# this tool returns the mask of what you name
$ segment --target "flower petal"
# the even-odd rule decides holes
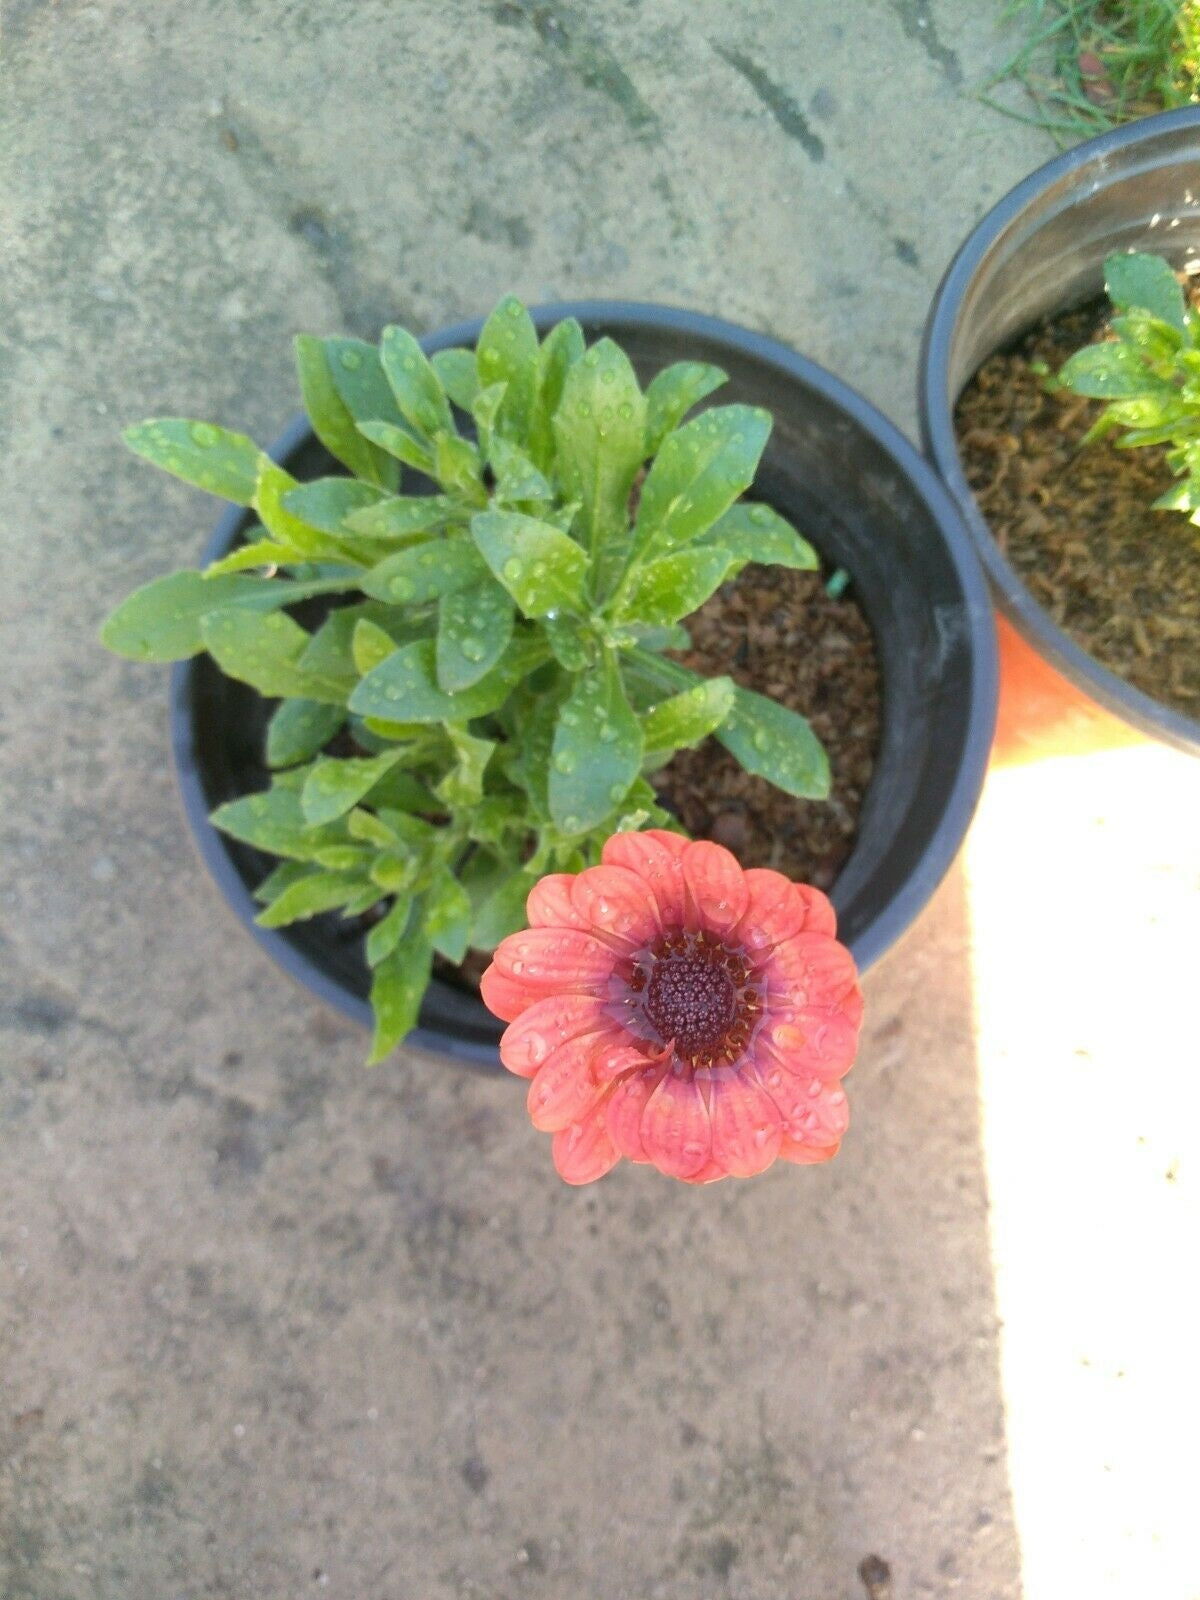
[[[724,847],[708,841],[696,841],[689,844],[682,855],[682,868],[697,926],[724,935],[738,924],[746,911],[749,899],[744,871],[734,855]]]
[[[538,927],[508,936],[498,945],[494,954],[494,964],[502,974],[532,988],[538,998],[549,990],[600,993],[612,973],[615,959],[611,948],[585,933],[574,929]]]
[[[572,907],[586,926],[613,935],[634,945],[651,943],[662,931],[654,895],[646,881],[628,867],[601,865],[583,871],[574,878],[571,893]]]
[[[635,1162],[646,1162],[650,1159],[643,1144],[640,1130],[642,1117],[647,1103],[667,1070],[666,1066],[658,1065],[627,1074],[616,1083],[605,1106],[607,1128],[614,1145],[621,1155]]]
[[[774,1101],[750,1074],[735,1073],[712,1081],[710,1093],[713,1162],[732,1176],[747,1177],[764,1171],[776,1159],[783,1133],[782,1117]]]
[[[553,1161],[559,1174],[568,1184],[579,1185],[589,1183],[605,1175],[620,1158],[608,1134],[601,1111],[554,1134],[552,1144]]]
[[[563,927],[586,930],[588,924],[573,907],[571,890],[575,879],[575,874],[558,873],[545,876],[531,890],[526,903],[527,918],[531,927]]]
[[[778,1061],[764,1060],[760,1055],[750,1069],[777,1106],[782,1120],[784,1141],[817,1149],[837,1148],[849,1124],[849,1108],[846,1095],[836,1082],[814,1075],[810,1078],[789,1071]]]
[[[602,847],[602,863],[607,866],[623,866],[637,873],[653,893],[664,930],[683,927],[685,903],[681,858],[689,840],[664,830],[652,829],[641,832],[621,832],[611,836]]]
[[[544,1132],[558,1131],[583,1118],[603,1094],[605,1086],[599,1082],[592,1069],[593,1058],[604,1040],[604,1035],[588,1034],[564,1042],[551,1053],[538,1069],[530,1085],[527,1100],[527,1108],[534,1127]]]
[[[711,1158],[711,1126],[708,1107],[698,1081],[690,1075],[680,1075],[673,1070],[666,1073],[648,1100],[641,1119],[640,1132],[647,1157],[657,1168],[668,1175],[683,1178],[698,1172]]]
[[[500,1040],[500,1058],[505,1067],[518,1076],[532,1077],[556,1047],[569,1039],[607,1029],[608,1019],[601,1002],[593,996],[573,994],[555,994],[535,1001],[523,1008],[518,1019],[511,1022]]]
[[[797,1164],[820,1164],[828,1161],[838,1154],[840,1144],[819,1148],[794,1141],[785,1136],[778,1152],[779,1158]]]
[[[742,941],[749,950],[766,950],[812,927],[833,934],[837,925],[832,905],[820,891],[793,883],[782,874],[769,869],[753,868],[744,873],[748,894],[748,904],[738,931]]]
[[[767,1004],[769,1010],[777,1001],[795,1007],[813,1005],[833,1007],[857,988],[857,970],[853,957],[845,946],[823,934],[802,933],[777,945],[764,965],[762,974],[767,982]]]
[[[717,1161],[711,1160],[697,1172],[679,1180],[689,1184],[700,1185],[706,1185],[725,1178],[730,1175]]]
[[[507,1022],[512,1022],[541,997],[540,992],[500,972],[494,961],[483,973],[480,983],[480,993],[484,1003],[495,1016]]]
[[[766,1037],[783,1067],[798,1075],[812,1074],[832,1079],[843,1077],[854,1063],[858,1048],[859,1025],[840,1008],[806,1007],[793,1009],[787,1019],[766,1024]]]

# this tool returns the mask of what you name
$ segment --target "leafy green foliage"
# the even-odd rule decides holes
[[[1110,324],[1114,337],[1075,352],[1062,367],[1056,384],[1107,404],[1085,439],[1087,443],[1121,429],[1120,448],[1167,444],[1167,463],[1181,481],[1154,501],[1155,508],[1185,512],[1193,524],[1200,525],[1200,315],[1188,307],[1179,282],[1167,261],[1146,253],[1111,255],[1105,263],[1106,287],[1117,314]]]
[[[605,836],[621,827],[673,826],[646,778],[677,750],[715,734],[752,770],[807,798],[827,792],[825,756],[804,720],[722,678],[701,680],[662,653],[688,643],[680,622],[750,560],[805,569],[817,561],[806,541],[769,506],[742,504],[771,430],[766,412],[738,404],[687,415],[726,380],[716,367],[684,361],[657,373],[645,391],[626,354],[608,338],[588,348],[580,324],[565,319],[540,340],[525,306],[508,297],[485,323],[477,347],[427,354],[405,329],[386,328],[378,348],[354,339],[298,339],[300,382],[315,432],[348,473],[299,484],[242,436],[184,420],[149,423],[127,435],[133,448],[167,470],[236,501],[258,518],[242,543],[204,573],[180,572],[139,589],[104,624],[103,642],[135,660],[177,660],[207,648],[224,672],[276,700],[265,742],[272,787],[220,807],[211,819],[220,830],[281,860],[255,893],[268,928],[330,913],[371,918],[364,930],[377,1026],[370,1059],[379,1060],[415,1023],[435,955],[458,962],[470,947],[487,950],[524,923],[526,896],[541,874],[595,863]]]

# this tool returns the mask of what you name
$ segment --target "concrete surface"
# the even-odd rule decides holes
[[[505,288],[534,300],[599,293],[688,304],[772,332],[837,370],[911,430],[917,341],[930,294],[959,237],[995,198],[1051,151],[1046,137],[982,108],[971,91],[1006,52],[992,0],[497,3],[11,0],[4,13],[0,221],[0,502],[4,536],[3,961],[0,967],[0,1594],[7,1600],[291,1600],[310,1593],[359,1600],[862,1600],[858,1563],[873,1552],[892,1567],[892,1596],[1013,1600],[1023,1589],[1010,1483],[964,880],[954,872],[926,916],[868,981],[869,1029],[851,1085],[855,1124],[837,1163],[695,1194],[631,1169],[584,1193],[563,1189],[522,1116],[520,1088],[412,1055],[365,1074],[361,1038],[304,997],[237,934],[192,855],[167,767],[163,672],[110,660],[92,642],[99,617],[132,586],[191,557],[214,518],[213,504],[138,465],[118,444],[119,425],[157,412],[206,416],[270,439],[297,405],[288,344],[295,329],[373,334],[389,318],[423,328],[485,310]]]

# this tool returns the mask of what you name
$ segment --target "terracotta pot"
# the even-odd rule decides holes
[[[1105,257],[1116,251],[1139,250],[1164,255],[1180,266],[1200,253],[1200,106],[1151,117],[1087,142],[1048,163],[1017,186],[984,217],[961,247],[940,283],[926,326],[920,368],[921,429],[925,450],[958,505],[986,570],[998,612],[1002,673],[995,759],[1008,760],[1093,750],[1153,737],[1200,755],[1200,723],[1155,701],[1086,654],[1039,606],[996,543],[967,483],[954,430],[954,407],[979,366],[1043,319],[1103,294]]]

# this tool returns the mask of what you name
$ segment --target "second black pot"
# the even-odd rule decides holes
[[[846,568],[874,633],[884,681],[883,731],[875,771],[863,808],[857,842],[832,891],[841,936],[865,970],[904,932],[929,899],[957,853],[982,785],[994,722],[997,678],[994,629],[986,586],[958,514],[930,467],[891,423],[840,380],[777,342],[718,320],[679,310],[618,302],[584,302],[543,307],[533,313],[540,332],[567,316],[578,317],[590,341],[609,335],[626,349],[644,384],[665,365],[683,359],[715,363],[731,377],[719,400],[765,406],[776,421],[753,491],[796,525],[831,564]],[[315,994],[365,1026],[370,1024],[369,975],[359,943],[332,915],[276,931],[257,928],[252,891],[272,865],[271,859],[218,833],[206,819],[215,806],[268,784],[263,751],[266,708],[255,692],[223,676],[206,655],[179,664],[172,679],[172,744],[185,810],[205,862],[243,925],[277,962]],[[478,1065],[499,1066],[496,1046],[502,1027],[475,997],[437,980],[431,985],[411,1042]],[[278,440],[272,452],[299,479],[338,470],[302,417]],[[220,522],[204,555],[207,562],[229,551],[252,520],[250,514],[234,507]],[[422,341],[426,351],[475,343],[480,321],[446,329]]]

